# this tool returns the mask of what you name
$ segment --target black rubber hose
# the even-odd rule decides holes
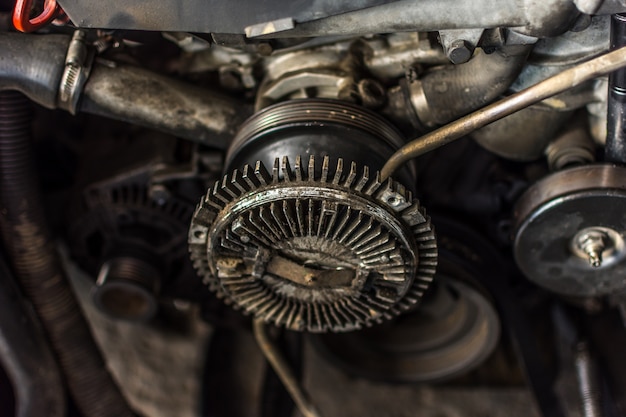
[[[1,91],[0,96],[0,226],[3,242],[10,256],[15,274],[26,296],[31,300],[59,362],[71,395],[79,410],[86,417],[127,417],[134,416],[108,371],[71,288],[47,225],[31,148],[31,114],[30,103],[21,93],[13,91]]]
[[[123,64],[96,62],[81,94],[78,111],[126,122],[164,132],[205,145],[225,150],[239,126],[252,114],[253,108],[242,101],[139,68]],[[13,90],[22,92],[33,101],[48,108],[56,108],[61,79],[65,68],[65,60],[70,40],[68,35],[29,35],[0,32],[0,90]]]
[[[490,54],[479,51],[469,62],[458,65],[436,68],[419,79],[425,100],[425,106],[416,106],[417,115],[424,124],[428,126],[442,125],[454,120],[488,104],[496,99],[504,93],[518,76],[533,45],[514,45],[502,47]]]
[[[94,114],[150,128],[220,149],[226,149],[239,126],[252,114],[252,107],[238,100],[133,66],[118,63],[107,65],[96,62],[85,86],[79,106],[81,112]]]
[[[61,79],[64,69],[65,58],[70,40],[70,36],[62,35],[28,35],[13,33],[0,32],[0,90],[13,90],[21,92],[32,100],[48,108],[57,108],[57,97]]]
[[[605,149],[605,161],[622,164],[626,164],[626,69],[622,68],[614,72],[609,75],[608,107],[607,122],[607,133]],[[611,49],[614,50],[626,45],[626,14],[617,14],[612,16],[611,23]]]

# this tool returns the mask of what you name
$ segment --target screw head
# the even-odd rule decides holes
[[[447,52],[447,56],[450,61],[454,64],[461,64],[469,61],[473,54],[474,48],[469,42],[465,40],[460,39],[458,40],[454,40],[449,46]]]

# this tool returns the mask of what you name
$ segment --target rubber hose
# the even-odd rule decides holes
[[[428,108],[426,114],[417,109],[418,116],[423,123],[430,126],[445,124],[488,104],[503,94],[518,76],[533,45],[515,45],[502,47],[490,54],[480,51],[468,62],[463,64],[438,68],[424,75],[420,80],[425,100]]]
[[[121,393],[107,370],[103,359],[72,291],[50,232],[47,226],[33,158],[30,132],[32,120],[30,103],[21,93],[13,91],[1,91],[0,96],[0,226],[3,242],[11,258],[14,271],[22,289],[33,304],[59,362],[71,395],[81,414],[87,417],[129,417],[133,415]]]
[[[61,79],[64,69],[65,57],[71,37],[64,35],[28,35],[13,33],[0,32],[0,90],[11,90],[20,91],[32,100],[47,108],[57,108],[57,97]]]

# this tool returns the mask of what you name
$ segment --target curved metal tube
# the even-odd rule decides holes
[[[467,135],[484,126],[552,96],[556,95],[591,79],[608,74],[620,68],[626,67],[626,47],[624,47],[579,64],[545,80],[461,118],[408,143],[394,153],[381,170],[382,179],[388,178],[401,166],[408,161]]]
[[[490,54],[479,51],[469,62],[458,65],[449,65],[435,69],[427,73],[409,87],[418,86],[421,99],[415,100],[414,105],[422,102],[424,106],[416,106],[417,115],[421,122],[428,126],[442,125],[467,114],[493,101],[505,93],[518,76],[533,45],[512,45],[502,47]]]
[[[274,342],[273,342],[268,334],[266,326],[262,319],[255,319],[253,323],[254,335],[261,350],[272,367],[291,396],[301,414],[305,417],[319,417],[321,416],[307,397],[299,382],[287,362]]]

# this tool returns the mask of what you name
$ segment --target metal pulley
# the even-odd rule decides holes
[[[561,294],[576,296],[593,296],[606,295],[626,288],[626,282],[623,278],[626,273],[626,250],[624,240],[626,229],[626,168],[610,164],[599,164],[571,168],[550,175],[530,187],[517,203],[515,210],[515,257],[518,265],[527,277],[539,285]]]

